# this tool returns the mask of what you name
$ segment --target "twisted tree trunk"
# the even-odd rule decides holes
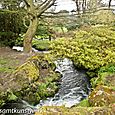
[[[24,1],[26,5],[27,11],[27,15],[30,21],[30,24],[26,33],[25,33],[23,45],[24,47],[24,52],[27,53],[31,53],[32,51],[32,40],[36,32],[38,23],[36,22],[38,22],[38,18],[49,8],[53,5],[54,5],[54,4],[56,0],[46,0],[42,1],[42,0],[41,1],[39,0],[39,3],[38,1],[28,0],[24,0]]]
[[[24,41],[24,45],[23,43],[24,48],[24,52],[29,53],[33,52],[32,51],[32,40],[35,34],[37,27],[38,21],[37,17],[33,17],[30,22],[29,28],[28,29],[26,33],[25,32]]]

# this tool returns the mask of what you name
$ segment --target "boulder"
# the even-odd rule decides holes
[[[89,100],[90,106],[95,107],[108,106],[115,103],[115,90],[112,89],[106,86],[98,85],[100,86],[98,86],[93,90],[89,96]]]

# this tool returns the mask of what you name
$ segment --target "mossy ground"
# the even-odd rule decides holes
[[[47,56],[49,55],[39,54],[34,54],[34,56],[30,57],[25,63],[20,66],[16,68],[15,68],[13,72],[7,75],[7,77],[3,78],[1,78],[3,82],[1,86],[0,85],[0,90],[2,95],[1,96],[1,105],[6,101],[8,101],[9,100],[7,93],[9,90],[11,91],[13,95],[15,95],[19,98],[23,99],[33,105],[39,102],[41,100],[39,99],[44,99],[49,96],[53,96],[57,90],[58,88],[56,82],[59,78],[60,75],[59,74],[54,72],[55,66],[56,65],[52,63],[51,57]],[[12,96],[9,97],[12,98]]]
[[[25,60],[31,55],[27,55],[20,52],[17,52],[8,47],[0,47],[0,105],[1,107],[4,103],[5,105],[5,101],[10,100],[12,99],[10,98],[14,99],[14,95],[13,97],[12,91],[11,91],[8,89],[12,86],[11,85],[13,86],[11,87],[18,88],[17,84],[14,82],[12,82],[12,77],[10,77],[11,73],[14,71],[15,71],[16,68],[25,62]],[[12,95],[10,95],[11,93]]]

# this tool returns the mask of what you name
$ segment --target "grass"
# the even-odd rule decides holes
[[[16,68],[12,65],[15,63],[18,63],[18,61],[6,58],[0,57],[0,73],[10,73]]]

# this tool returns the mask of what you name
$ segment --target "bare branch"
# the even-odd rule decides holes
[[[28,8],[29,6],[30,8],[30,3],[29,5],[28,0],[24,0],[24,1]]]
[[[47,1],[48,0],[46,0],[39,6],[43,6]]]
[[[41,7],[39,13],[38,11],[38,16],[39,16],[43,13],[54,4],[56,0],[45,0],[43,5]]]

